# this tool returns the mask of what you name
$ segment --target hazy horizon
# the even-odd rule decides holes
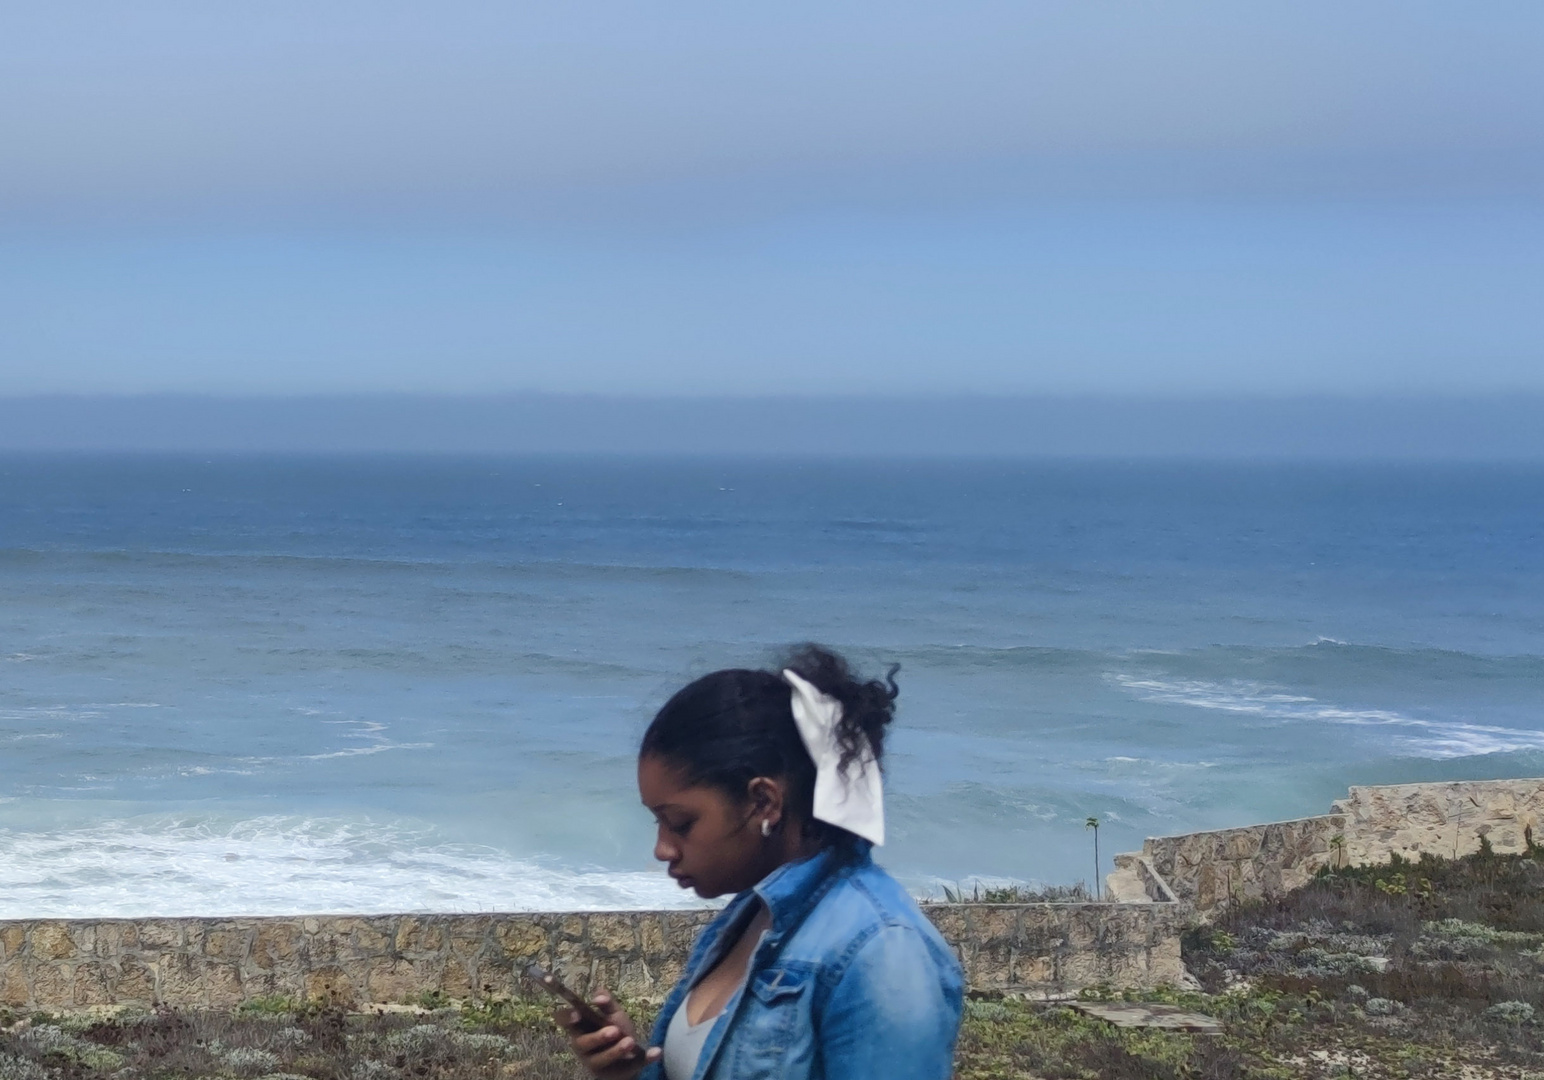
[[[0,452],[386,452],[448,454],[573,454],[858,457],[1093,457],[1327,460],[1544,461],[1544,394],[1476,397],[1394,396],[1213,397],[1151,396],[925,396],[643,397],[616,395],[304,395],[261,397],[162,394],[0,396]]]

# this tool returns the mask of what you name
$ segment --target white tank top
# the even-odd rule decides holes
[[[689,994],[674,1014],[666,1033],[663,1045],[663,1066],[667,1080],[692,1080],[706,1040],[718,1016],[707,1018],[696,1024],[691,1024],[687,1019],[687,1002],[691,999]]]
[[[666,1080],[691,1080],[695,1073],[707,1038],[717,1020],[724,1015],[724,1010],[693,1025],[687,1020],[687,1013],[691,995],[689,992],[672,1017],[664,1038],[662,1062]],[[750,965],[750,961],[729,1001],[744,988]],[[767,931],[762,931],[749,959],[753,960]]]

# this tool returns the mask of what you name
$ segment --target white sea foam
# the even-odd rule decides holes
[[[1240,680],[1222,682],[1144,677],[1112,672],[1107,678],[1142,700],[1258,716],[1274,720],[1318,722],[1357,726],[1385,726],[1403,730],[1392,735],[1401,750],[1414,756],[1448,759],[1524,750],[1544,750],[1544,731],[1413,717],[1383,709],[1348,709],[1324,703],[1312,697],[1265,684]]]
[[[370,740],[366,745],[300,756],[300,760],[310,760],[319,761],[332,759],[372,755],[391,750],[432,748],[434,744],[427,742],[393,742],[383,734],[387,729],[387,725],[374,721],[346,719],[321,721],[325,724],[357,728],[346,733],[346,737]],[[315,710],[308,711],[315,715]]]
[[[488,847],[437,842],[431,834],[373,822],[269,817],[224,824],[184,819],[102,823],[71,830],[42,832],[0,830],[0,918],[272,914],[327,912],[611,910],[700,906],[695,894],[681,890],[662,872],[621,872],[547,865]]]

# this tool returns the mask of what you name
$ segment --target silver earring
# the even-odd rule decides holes
[[[761,824],[761,835],[765,838],[769,838],[771,834],[771,825],[769,819],[763,818]]]

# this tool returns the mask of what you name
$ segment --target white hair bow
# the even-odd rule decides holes
[[[838,826],[878,845],[884,844],[884,817],[881,773],[871,745],[866,737],[860,737],[859,753],[845,767],[841,767],[842,750],[837,738],[837,727],[842,715],[842,704],[791,670],[784,670],[781,675],[792,688],[792,711],[800,736],[816,767],[813,816],[818,820]]]

